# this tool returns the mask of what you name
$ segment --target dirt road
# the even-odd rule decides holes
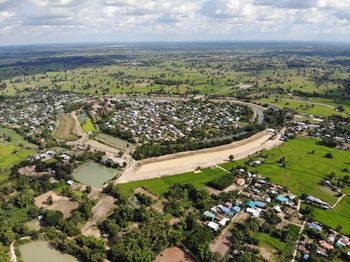
[[[229,145],[222,146],[215,148],[208,149],[191,152],[175,154],[169,157],[161,157],[139,162],[131,169],[121,175],[117,181],[117,183],[125,183],[134,181],[143,180],[178,174],[195,170],[199,166],[203,168],[213,166],[219,163],[222,163],[228,160],[229,155],[233,155],[236,160],[238,160],[246,157],[264,149],[271,149],[281,144],[277,135],[275,139],[271,140],[271,135],[264,131],[250,138],[232,143]]]
[[[97,233],[93,230],[92,231],[92,227],[96,226],[97,223],[103,219],[116,207],[115,200],[113,197],[107,195],[103,195],[102,197],[94,207],[93,206],[92,213],[93,215],[91,219],[82,227],[81,231],[83,235],[91,235],[96,236],[98,237]]]

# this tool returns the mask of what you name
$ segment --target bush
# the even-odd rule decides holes
[[[234,176],[230,173],[228,173],[221,177],[220,177],[208,182],[207,185],[216,189],[221,190],[222,190],[231,185],[234,181]]]

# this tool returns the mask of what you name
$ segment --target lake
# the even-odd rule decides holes
[[[116,169],[112,168],[108,168],[100,164],[93,162],[89,162],[84,164],[74,171],[73,176],[76,180],[84,184],[97,188],[101,187],[106,182],[110,180],[116,176],[117,175],[121,173],[121,170]]]
[[[24,262],[36,262],[40,261],[61,262],[78,262],[78,260],[72,256],[68,255],[69,254],[64,254],[53,248],[48,242],[44,241],[32,241],[30,242],[29,242],[19,246],[20,251]]]

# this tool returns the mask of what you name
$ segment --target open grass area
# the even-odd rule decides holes
[[[22,160],[35,153],[36,151],[32,149],[23,149],[19,147],[12,144],[6,145],[0,144],[0,169],[8,169],[10,168],[14,165],[22,161]]]
[[[263,176],[271,178],[272,182],[283,186],[287,186],[290,191],[300,196],[304,193],[309,194],[322,199],[330,204],[334,204],[337,200],[336,193],[326,187],[319,185],[323,177],[333,172],[339,176],[347,175],[341,170],[350,167],[350,152],[326,147],[318,144],[318,139],[299,137],[285,143],[279,147],[266,152],[268,156],[264,164],[253,169]],[[220,166],[228,170],[239,165],[243,165],[247,160],[240,160],[221,164]],[[284,156],[286,160],[286,166],[281,168],[278,161]],[[326,153],[331,153],[334,157],[332,160],[324,157]],[[312,154],[312,150],[316,151]]]
[[[73,132],[75,122],[73,118],[70,114],[64,114],[58,118],[58,125],[55,130],[53,134],[54,137],[59,140],[73,141],[78,139],[78,138]]]
[[[290,108],[295,110],[299,113],[300,113],[317,116],[324,117],[330,116],[334,114],[339,114],[344,115],[343,113],[339,112],[331,107],[332,105],[327,106],[327,105],[316,104],[316,101],[314,102],[296,100],[292,100],[278,99],[276,100],[272,98],[265,98],[267,99],[263,99],[259,100],[259,102],[272,104],[282,108]]]
[[[35,154],[37,146],[26,141],[22,136],[18,134],[13,130],[5,128],[0,128],[0,135],[4,135],[10,138],[10,140],[7,139],[3,140],[0,139],[0,170],[9,170],[11,167],[25,159],[32,154]],[[0,182],[5,181],[10,173],[5,171],[0,173]]]
[[[318,221],[334,229],[339,225],[343,226],[342,227],[342,232],[347,235],[350,235],[350,197],[346,195],[335,208],[330,210],[326,210],[315,208],[312,213],[313,217]]]
[[[97,141],[112,147],[120,149],[126,149],[128,148],[133,149],[137,146],[136,145],[127,141],[107,134],[101,133],[94,137],[94,139],[97,140]]]
[[[89,117],[87,117],[84,124],[82,125],[82,129],[83,128],[85,132],[90,133],[95,131],[95,128],[93,123]]]
[[[286,247],[286,243],[285,243],[278,239],[269,235],[269,234],[264,233],[260,232],[259,231],[256,235],[256,237],[260,242],[265,243],[270,246],[274,249],[278,250],[278,251],[282,252],[284,251]]]
[[[22,145],[24,146],[22,147],[34,148],[38,147],[37,146],[31,143],[24,139],[21,135],[17,134],[14,130],[6,128],[0,128],[0,135],[3,134],[11,138],[11,141],[7,143],[9,143],[17,146]]]
[[[127,195],[131,194],[134,190],[139,187],[143,187],[154,194],[160,196],[164,193],[167,192],[170,187],[175,184],[184,184],[191,183],[194,187],[199,188],[203,188],[206,184],[208,182],[214,179],[222,176],[227,173],[223,170],[218,168],[213,169],[208,167],[207,169],[203,169],[198,173],[191,172],[178,175],[165,177],[154,179],[132,182],[124,184],[120,184],[119,186],[121,190],[122,194]]]
[[[346,174],[340,170],[350,167],[350,152],[326,147],[317,144],[318,140],[309,138],[299,137],[293,140],[290,140],[283,145],[268,152],[268,157],[262,166],[255,168],[261,175],[271,178],[272,182],[283,186],[287,186],[289,190],[300,196],[304,193],[312,195],[332,204],[336,202],[335,192],[332,191],[325,187],[322,187],[319,183],[324,176],[328,175],[332,172],[339,176],[343,176]],[[286,160],[286,166],[280,168],[279,159],[284,156]],[[326,153],[331,153],[334,157],[332,160],[324,157]],[[313,155],[311,150],[315,150]]]

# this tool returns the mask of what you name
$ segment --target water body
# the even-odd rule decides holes
[[[19,248],[24,262],[37,262],[41,261],[60,262],[78,262],[78,260],[72,256],[68,255],[69,254],[64,254],[53,248],[48,242],[44,241],[32,241],[27,243],[20,246]]]
[[[100,164],[93,162],[89,162],[85,164],[84,164],[80,167],[74,171],[73,175],[76,180],[84,184],[97,188],[101,187],[106,182],[110,180],[116,176],[117,175],[121,173],[121,171],[117,169],[112,168],[108,168]]]

